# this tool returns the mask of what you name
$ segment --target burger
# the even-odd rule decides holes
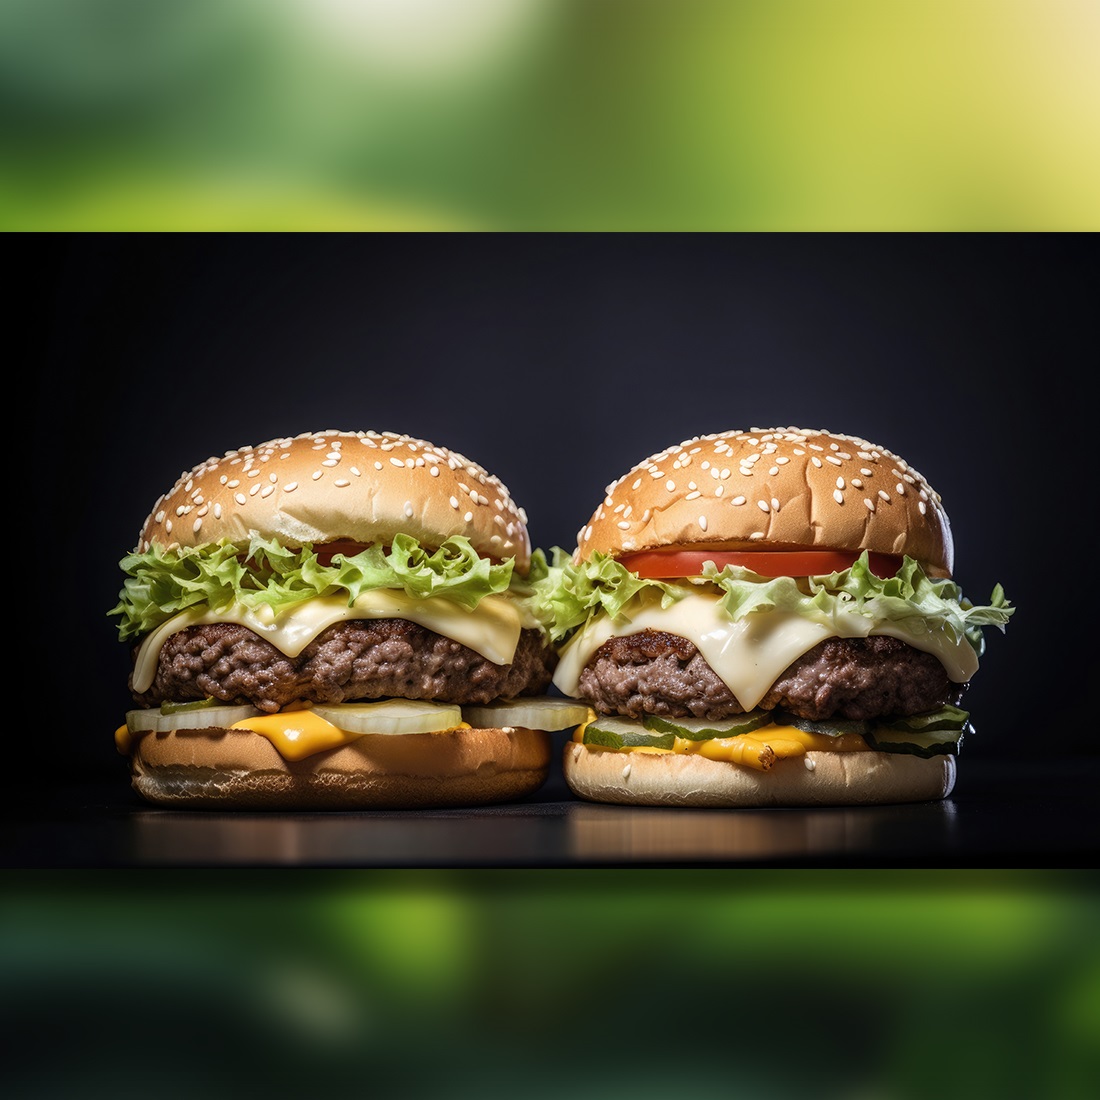
[[[645,459],[607,488],[605,498],[578,534],[576,552],[543,581],[548,620],[560,657],[552,680],[563,693],[592,707],[593,719],[579,725],[564,752],[564,777],[573,793],[588,800],[626,804],[739,807],[901,802],[944,798],[954,787],[959,746],[972,727],[962,698],[980,663],[984,626],[1004,627],[1013,610],[999,585],[984,607],[966,601],[953,578],[953,540],[941,498],[918,471],[896,454],[858,437],[814,430],[777,428],[732,431],[690,439]]]
[[[547,574],[544,555],[530,546],[526,517],[499,479],[456,451],[395,433],[322,431],[231,450],[182,474],[144,522],[135,549],[120,562],[125,578],[116,607],[120,638],[133,647],[129,687],[135,704],[116,733],[116,746],[129,758],[134,790],[153,803],[180,807],[332,809],[474,805],[520,799],[536,791],[549,776],[552,731],[587,716],[587,707],[545,695],[557,657],[535,612],[534,585]]]

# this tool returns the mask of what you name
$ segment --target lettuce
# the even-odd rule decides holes
[[[608,556],[597,552],[590,560],[576,564],[557,554],[545,577],[536,585],[540,617],[555,641],[562,641],[597,612],[617,617],[631,600],[643,593],[659,599],[663,608],[687,595],[698,584],[714,585],[722,594],[722,605],[733,621],[758,611],[782,610],[825,623],[839,615],[861,614],[879,621],[904,623],[916,633],[944,628],[956,641],[965,637],[980,656],[984,647],[982,628],[991,625],[1003,630],[1014,609],[997,584],[987,605],[977,606],[964,598],[954,580],[929,578],[917,561],[906,556],[896,577],[880,578],[871,572],[866,552],[846,570],[812,578],[765,577],[741,566],[727,566],[720,571],[709,561],[698,578],[675,583],[641,579]]]
[[[256,537],[245,547],[226,539],[203,547],[166,549],[153,545],[148,552],[130,554],[119,563],[126,577],[117,605],[107,614],[120,616],[119,635],[122,640],[145,634],[181,611],[203,604],[215,609],[237,603],[253,610],[267,605],[276,615],[299,603],[323,595],[345,594],[349,605],[364,591],[379,588],[396,589],[416,598],[443,597],[472,610],[486,596],[511,590],[523,601],[531,596],[533,580],[514,577],[512,560],[497,564],[479,556],[465,536],[450,537],[435,552],[424,549],[413,537],[398,534],[389,550],[375,544],[352,556],[335,555],[330,566],[321,563],[311,546],[288,550],[274,541]],[[535,580],[546,577],[545,557],[539,551],[531,572]]]
[[[616,618],[638,593],[649,590],[659,595],[662,607],[667,607],[688,593],[687,588],[654,580],[645,580],[626,569],[613,558],[598,552],[586,561],[574,564],[563,550],[555,546],[552,551],[552,561],[534,587],[533,597],[535,613],[544,624],[553,640],[562,640],[587,621],[590,616],[601,610]]]

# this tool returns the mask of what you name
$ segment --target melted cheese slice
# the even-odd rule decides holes
[[[307,709],[251,717],[233,724],[230,728],[254,732],[266,738],[284,759],[294,761],[355,741],[360,735],[343,730]]]
[[[777,760],[804,755],[807,751],[830,752],[852,752],[871,751],[864,738],[857,734],[831,735],[817,734],[780,724],[773,724],[745,734],[699,741],[676,737],[672,749],[638,746],[616,749],[593,745],[585,746],[591,751],[606,751],[624,753],[699,755],[709,759],[751,767],[766,772]],[[584,726],[575,731],[573,741],[583,744]]]
[[[363,734],[342,729],[308,709],[282,711],[269,715],[255,715],[232,724],[227,728],[255,733],[266,738],[283,758],[289,761],[295,761],[357,741]],[[145,736],[148,731],[133,734],[124,723],[115,732],[116,749],[123,755],[129,755],[137,738]],[[444,733],[452,730],[471,728],[463,721]]]
[[[442,597],[416,598],[387,588],[365,591],[349,606],[347,599],[336,596],[313,598],[275,617],[267,606],[253,610],[237,604],[214,611],[206,607],[187,609],[161,625],[146,637],[139,648],[133,674],[133,691],[146,692],[153,683],[160,651],[168,636],[193,625],[222,622],[235,622],[248,628],[290,657],[297,657],[308,644],[329,626],[343,620],[395,618],[407,619],[478,652],[493,664],[510,665],[523,627],[535,625],[525,620],[516,602],[503,595],[485,596],[473,611]]]
[[[939,658],[953,682],[966,683],[978,668],[977,654],[965,638],[955,641],[945,630],[915,632],[898,623],[881,621],[856,613],[840,613],[819,621],[784,611],[754,612],[733,623],[721,608],[721,595],[709,593],[692,593],[663,610],[658,598],[644,596],[635,600],[615,620],[602,613],[590,620],[563,648],[554,678],[555,685],[567,695],[579,696],[579,675],[597,649],[612,637],[631,635],[649,629],[663,631],[690,639],[746,712],[756,707],[786,667],[828,637],[853,638],[888,634]]]

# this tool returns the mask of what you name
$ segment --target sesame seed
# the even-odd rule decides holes
[[[839,504],[844,504],[844,499],[843,494],[839,488],[836,488],[833,493],[834,500]]]
[[[706,531],[707,529],[707,517],[704,515],[700,515],[698,518],[698,524],[701,530]]]
[[[346,487],[350,485],[350,480],[345,478],[335,479],[335,485],[338,487]]]
[[[412,518],[414,512],[412,504],[410,501],[406,501],[404,507],[404,513],[407,518]]]
[[[742,505],[746,503],[746,497],[740,495],[731,499],[731,504],[738,506]]]
[[[397,468],[404,468],[405,464],[403,460],[392,455],[389,460],[391,465]]]
[[[473,511],[467,511],[464,515],[464,521],[468,523],[473,520]]]
[[[266,498],[270,496],[274,491],[274,485],[268,485],[261,490],[260,495],[262,498]],[[337,484],[341,484],[338,481]]]
[[[235,493],[234,498],[235,502],[239,505],[244,505],[247,499],[244,494],[240,493]]]
[[[449,497],[449,502],[452,508],[456,510],[459,508],[459,502],[457,498],[453,495]]]
[[[671,480],[666,481],[666,490],[670,492],[674,491],[676,486],[674,481],[670,479]]]
[[[434,465],[429,468],[430,475],[433,477],[438,477],[440,473],[438,466]]]
[[[769,507],[768,502],[763,500],[757,500],[757,506],[764,512],[769,512]]]
[[[875,505],[873,500],[868,498],[864,498],[864,504],[871,512],[875,512]]]

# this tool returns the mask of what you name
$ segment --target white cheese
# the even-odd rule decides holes
[[[484,597],[472,611],[442,597],[416,598],[391,589],[374,589],[361,594],[350,607],[345,597],[329,596],[309,600],[275,617],[267,607],[251,610],[238,604],[213,611],[205,606],[181,612],[149,634],[139,648],[133,675],[133,690],[140,693],[151,687],[160,651],[168,636],[192,625],[231,621],[247,627],[290,657],[295,657],[326,628],[342,620],[394,618],[406,619],[469,647],[495,664],[506,665],[512,662],[522,627],[534,624],[526,622],[515,602],[502,594]]]
[[[817,620],[782,611],[754,612],[732,623],[720,606],[720,594],[692,593],[663,610],[658,600],[642,598],[633,601],[616,620],[600,612],[563,647],[553,683],[567,695],[578,696],[580,674],[597,649],[612,637],[625,636],[651,629],[679,635],[691,641],[745,710],[753,710],[786,667],[827,637],[865,637],[869,635],[890,635],[939,658],[953,682],[966,683],[978,668],[977,656],[965,638],[956,641],[946,630],[923,631],[906,629],[905,625],[854,613],[840,613]]]

